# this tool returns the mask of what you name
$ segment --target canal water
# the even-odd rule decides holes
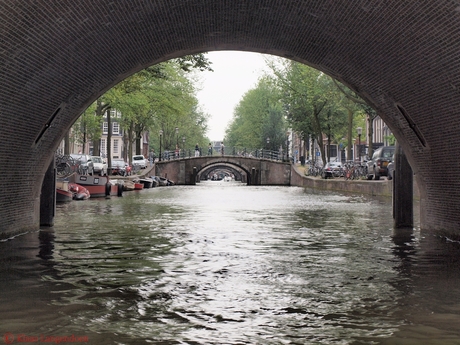
[[[177,186],[125,192],[122,198],[94,199],[58,205],[55,228],[23,235],[0,243],[0,343],[40,343],[45,342],[107,344],[460,344],[460,251],[458,243],[424,233],[417,229],[395,233],[392,229],[391,200],[322,192],[293,187],[246,186],[235,182],[208,181],[195,186]]]

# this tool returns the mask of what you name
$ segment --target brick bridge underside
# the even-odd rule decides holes
[[[267,53],[295,60],[317,68],[346,84],[374,107],[390,128],[405,151],[421,189],[421,228],[432,231],[446,231],[453,235],[460,235],[460,172],[455,153],[460,137],[460,3],[449,0],[415,1],[387,0],[311,0],[307,1],[289,0],[120,0],[114,1],[92,0],[29,1],[3,0],[0,4],[0,119],[2,126],[0,152],[2,171],[0,201],[1,233],[3,237],[26,230],[38,229],[40,222],[40,198],[42,182],[59,143],[72,124],[86,108],[102,94],[128,76],[150,65],[188,54],[219,50],[234,50]]]
[[[221,156],[211,157],[205,156],[176,160],[159,162],[155,164],[155,173],[157,176],[166,177],[171,180],[180,185],[192,185],[199,181],[201,174],[215,167],[223,167],[227,166],[240,171],[246,176],[246,182],[251,185],[282,185],[289,186],[291,175],[291,164],[268,160],[234,156]]]

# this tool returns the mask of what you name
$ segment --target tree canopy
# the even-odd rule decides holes
[[[286,128],[282,104],[280,101],[280,91],[269,76],[260,78],[256,87],[246,92],[241,100],[234,110],[234,114],[232,120],[226,130],[225,140],[228,146],[244,148],[273,148],[277,149],[281,144],[283,140]],[[270,141],[267,145],[267,137]]]
[[[73,127],[76,137],[91,140],[96,147],[102,134],[102,122],[105,115],[110,114],[109,109],[116,109],[122,116],[116,119],[126,135],[126,140],[129,146],[128,154],[141,154],[141,137],[146,132],[151,133],[150,145],[158,151],[160,144],[160,129],[163,149],[173,150],[178,142],[179,131],[175,128],[180,129],[181,143],[183,137],[191,146],[199,143],[204,146],[208,140],[205,136],[208,116],[199,109],[196,95],[197,91],[188,73],[195,69],[200,71],[211,70],[211,64],[204,54],[197,54],[168,61],[145,69],[124,80],[100,97],[96,103],[89,107]],[[84,143],[84,139],[78,139],[80,143]],[[135,144],[135,150],[131,147]]]

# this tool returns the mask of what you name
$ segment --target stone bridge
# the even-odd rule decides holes
[[[219,168],[225,168],[236,171],[241,176],[241,180],[249,185],[290,185],[291,179],[291,164],[284,162],[249,157],[233,156],[204,156],[200,157],[196,157],[157,162],[155,164],[155,175],[165,177],[181,185],[194,185],[206,176],[209,171]]]
[[[150,65],[188,54],[221,50],[251,51],[276,55],[310,65],[341,81],[367,101],[387,124],[406,153],[421,192],[421,228],[429,231],[445,233],[460,238],[460,169],[456,169],[456,152],[460,138],[460,3],[450,0],[412,1],[390,0],[308,0],[166,0],[62,0],[58,1],[40,0],[31,1],[1,0],[0,5],[0,121],[2,125],[0,152],[2,171],[0,200],[1,238],[37,228],[42,224],[53,224],[53,159],[55,151],[67,131],[84,110],[106,91],[127,77]]]

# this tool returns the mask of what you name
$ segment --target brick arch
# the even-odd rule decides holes
[[[234,165],[235,164],[216,163],[215,164],[211,164],[201,168],[201,170],[197,173],[198,177],[198,180],[201,180],[201,177],[210,173],[211,171],[219,169],[224,170],[231,171],[233,174],[238,176],[240,181],[247,182],[246,179],[247,176],[250,176],[250,173],[242,168]]]
[[[3,0],[0,5],[0,72],[1,94],[0,119],[2,124],[0,153],[4,177],[0,182],[0,215],[2,219],[2,236],[39,227],[40,190],[44,174],[63,135],[83,110],[105,91],[128,76],[149,65],[187,54],[216,50],[239,50],[273,54],[306,63],[335,77],[349,86],[376,108],[402,145],[415,172],[423,197],[422,227],[432,230],[446,230],[459,235],[460,212],[460,172],[453,168],[440,178],[439,169],[455,156],[455,148],[460,141],[459,124],[460,61],[458,57],[460,34],[458,5],[451,1],[434,0],[425,3],[395,0],[385,1],[312,0],[308,1],[280,0],[242,0],[96,1],[90,0],[32,1]],[[18,157],[28,165],[17,168]],[[20,172],[21,184],[16,183]]]
[[[251,176],[251,167],[249,167],[247,163],[253,161],[251,160],[241,160],[229,158],[222,159],[217,157],[216,159],[204,160],[204,164],[201,165],[197,171],[197,175],[200,176],[204,172],[210,169],[217,167],[226,167],[231,168],[235,170],[240,170],[240,175],[243,171],[247,176]]]

